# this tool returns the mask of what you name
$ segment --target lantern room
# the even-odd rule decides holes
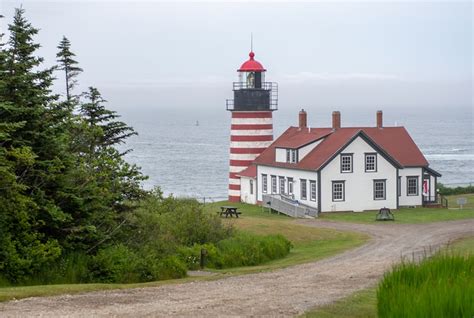
[[[264,76],[266,71],[260,62],[256,61],[254,58],[255,54],[251,51],[249,54],[249,60],[243,63],[237,71],[239,72],[239,82],[243,84],[247,88],[262,88],[262,82],[264,82]]]
[[[227,110],[232,111],[270,111],[277,110],[277,93],[277,83],[265,82],[265,74],[266,70],[261,63],[254,59],[255,54],[252,50],[249,54],[249,59],[243,63],[237,71],[239,76],[238,81],[233,83],[234,99],[227,100]]]

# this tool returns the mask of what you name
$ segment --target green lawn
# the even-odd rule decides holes
[[[405,208],[397,210],[391,210],[395,218],[395,223],[424,223],[444,221],[474,218],[474,208],[468,208],[460,210],[454,209],[420,208]],[[336,212],[320,213],[320,219],[325,220],[341,221],[345,222],[362,223],[375,223],[375,217],[377,213],[376,211],[370,211],[366,212]]]
[[[356,318],[369,317],[377,317],[376,287],[372,287],[364,290],[359,291],[349,296],[331,304],[316,308],[308,312],[301,316],[306,318],[313,317],[324,317],[347,318],[352,317]],[[462,255],[474,254],[474,236],[463,238],[453,242],[447,248],[454,253],[458,253]]]
[[[232,205],[238,207],[242,214],[239,218],[230,218],[224,219],[224,222],[231,224],[237,229],[255,234],[263,235],[274,234],[282,234],[291,241],[294,246],[289,255],[282,259],[272,261],[259,266],[243,267],[219,270],[214,270],[217,272],[238,274],[275,269],[317,260],[326,257],[339,253],[345,250],[359,246],[366,242],[369,237],[360,233],[308,227],[302,225],[294,224],[293,219],[289,217],[268,212],[257,206],[239,203],[218,202],[207,205],[206,208],[209,213],[215,213],[220,210],[220,205]]]

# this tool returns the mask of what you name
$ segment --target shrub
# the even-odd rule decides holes
[[[209,257],[209,266],[213,266],[217,268],[224,268],[242,266],[252,266],[283,257],[289,253],[292,244],[286,238],[281,235],[270,235],[265,237],[241,233],[234,237],[220,241],[217,245],[218,255],[218,259],[213,259],[211,254]]]
[[[178,278],[185,277],[187,272],[186,264],[180,260],[177,256],[169,256],[151,266],[153,268],[154,280],[159,280],[174,279]]]
[[[426,259],[419,264],[411,263],[403,263],[394,267],[384,278],[377,288],[377,308],[379,317],[472,317],[474,313],[474,255],[465,257],[453,255],[438,254],[430,259]]]
[[[474,186],[471,185],[463,187],[459,186],[454,188],[444,186],[443,184],[439,183],[437,184],[439,191],[439,193],[443,195],[454,195],[467,194],[474,193]]]
[[[138,256],[132,251],[124,245],[120,244],[119,245],[108,247],[99,251],[92,259],[89,267],[93,280],[95,281],[107,283],[128,283],[140,281],[140,273],[141,265]]]
[[[155,192],[146,199],[142,201],[136,213],[130,215],[126,226],[123,227],[122,238],[119,240],[128,242],[128,245],[136,249],[140,249],[144,244],[152,246],[154,250],[163,255],[173,255],[180,246],[186,246],[190,247],[197,244],[215,243],[223,239],[230,237],[233,233],[232,227],[224,225],[221,220],[217,215],[211,215],[203,211],[202,205],[193,199],[183,199],[171,197],[166,198],[162,198],[160,192]]]

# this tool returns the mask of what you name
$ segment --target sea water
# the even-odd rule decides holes
[[[228,179],[230,127],[230,114],[220,109],[216,111],[201,111],[171,110],[163,111],[159,109],[150,108],[135,112],[122,111],[122,119],[134,128],[140,134],[131,138],[124,147],[134,150],[127,156],[127,160],[142,167],[142,172],[150,177],[143,184],[145,188],[150,189],[158,186],[167,194],[213,200],[225,199],[227,195]],[[439,182],[450,185],[474,183],[474,153],[472,111],[467,108],[463,111],[414,113],[409,110],[401,112],[395,110],[384,112],[384,126],[404,126],[408,131],[429,162],[431,167],[443,175]],[[342,126],[375,126],[375,112],[342,112]],[[275,138],[291,125],[297,126],[297,111],[284,113],[277,110],[274,114],[274,134]],[[330,123],[330,112],[316,115],[308,112],[308,124],[316,116],[320,116],[311,127],[323,126],[328,127]]]

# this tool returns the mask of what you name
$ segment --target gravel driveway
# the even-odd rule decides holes
[[[373,238],[362,247],[319,261],[269,272],[231,277],[217,280],[168,285],[157,287],[110,291],[103,291],[74,295],[24,299],[0,304],[0,317],[23,317],[27,316],[42,317],[95,317],[99,316],[128,317],[156,317],[179,316],[205,317],[228,316],[294,316],[300,314],[313,307],[332,302],[375,283],[392,264],[400,261],[401,257],[418,257],[457,238],[468,235],[474,235],[474,219],[426,224],[354,224],[307,219],[294,221],[308,226],[365,232]]]

